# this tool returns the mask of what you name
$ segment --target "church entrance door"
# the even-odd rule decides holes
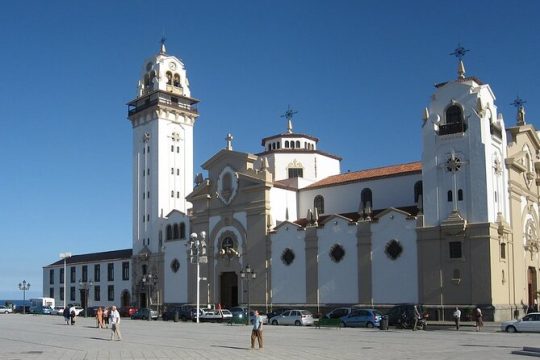
[[[220,279],[220,301],[222,308],[228,308],[233,307],[238,305],[238,275],[234,272],[222,272]]]
[[[145,307],[147,307],[147,300],[146,293],[140,293],[140,301],[139,306],[140,308]]]
[[[533,267],[529,267],[528,270],[528,304],[529,308],[533,308],[534,306],[534,301],[537,297],[537,278],[536,269]]]

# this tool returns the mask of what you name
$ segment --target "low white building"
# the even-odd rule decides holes
[[[132,294],[131,267],[132,249],[76,255],[66,258],[66,264],[62,259],[43,267],[43,295],[54,299],[57,306],[64,306],[64,290],[66,294],[65,304],[78,303],[83,306],[127,306],[132,304]]]

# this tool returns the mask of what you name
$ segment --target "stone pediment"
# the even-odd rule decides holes
[[[442,221],[440,226],[443,233],[449,235],[457,235],[464,232],[466,228],[467,224],[467,220],[462,217],[458,210],[453,210],[446,220]]]

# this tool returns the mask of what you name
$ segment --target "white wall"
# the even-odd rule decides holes
[[[372,192],[373,203],[372,204],[372,209],[383,209],[391,207],[398,207],[415,205],[414,198],[414,185],[417,181],[421,181],[421,174],[391,177],[326,187],[311,190],[311,189],[299,190],[299,217],[305,217],[308,209],[314,209],[314,197],[321,194],[324,198],[324,202],[325,214],[337,214],[351,212],[356,212],[359,210],[361,201],[361,193],[364,188],[370,188]]]
[[[188,303],[188,291],[187,287],[188,281],[188,273],[189,261],[186,244],[189,239],[190,231],[189,217],[179,212],[172,212],[168,219],[164,219],[163,226],[163,240],[164,262],[164,277],[165,275],[163,303]],[[186,226],[185,239],[180,240],[166,241],[166,228],[167,224],[179,223],[184,222]],[[171,265],[176,258],[181,265],[176,273],[172,270]]]
[[[275,226],[277,221],[286,221],[286,213],[288,208],[289,220],[293,221],[298,218],[297,209],[297,195],[296,191],[292,191],[274,187],[270,188],[270,201],[271,207],[270,212]]]
[[[283,304],[306,303],[306,272],[305,249],[305,232],[294,225],[288,223],[282,225],[275,234],[271,234],[271,267],[272,289],[272,304]],[[289,247],[295,254],[294,261],[288,266],[283,263],[281,259],[282,254]]]
[[[319,239],[318,245],[319,249],[318,255],[319,265],[318,269],[319,289],[319,300],[321,304],[346,303],[353,303],[357,302],[358,296],[358,260],[357,251],[356,226],[350,226],[348,221],[337,217],[325,223],[324,227],[319,228],[317,232]],[[332,247],[337,244],[341,245],[345,251],[345,255],[340,262],[336,262],[331,259],[330,254]]]
[[[416,219],[407,219],[405,215],[396,211],[390,211],[377,220],[379,221],[372,224],[372,285],[373,303],[382,304],[388,303],[389,304],[408,302],[414,303],[418,301],[418,274],[416,236]],[[399,241],[403,248],[401,255],[396,260],[392,260],[385,254],[385,246],[393,239]]]

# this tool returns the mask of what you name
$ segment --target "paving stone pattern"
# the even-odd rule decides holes
[[[8,314],[0,316],[0,359],[216,359],[314,359],[401,359],[519,359],[520,355],[512,355],[511,351],[520,350],[525,346],[537,346],[540,342],[540,334],[510,334],[499,332],[496,324],[488,324],[479,332],[475,332],[473,327],[466,326],[457,332],[448,324],[439,324],[426,331],[364,329],[264,326],[264,350],[249,350],[251,327],[239,325],[150,321],[122,319],[121,328],[123,341],[109,341],[111,329],[96,329],[94,319],[79,318],[74,326],[65,325],[61,316]]]

